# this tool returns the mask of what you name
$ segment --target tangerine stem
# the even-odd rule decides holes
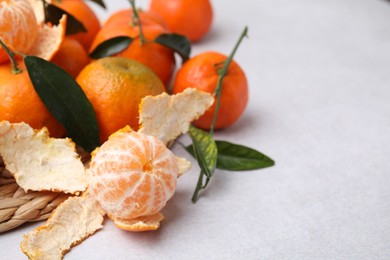
[[[246,26],[240,36],[231,53],[228,57],[223,63],[223,67],[221,69],[217,70],[218,75],[219,75],[216,89],[214,93],[217,99],[216,102],[216,106],[212,122],[210,129],[210,135],[213,135],[214,131],[215,124],[217,119],[218,113],[220,106],[221,98],[221,94],[223,82],[223,80],[227,73],[228,68],[230,65],[237,50],[241,43],[243,39],[243,38],[247,36],[248,28],[247,26]]]
[[[213,136],[218,113],[220,106],[221,99],[221,95],[223,80],[227,73],[228,68],[232,61],[234,56],[244,37],[247,37],[248,27],[246,26],[240,36],[232,51],[228,57],[224,62],[216,64],[216,68],[223,63],[223,68],[217,70],[217,74],[219,75],[215,92],[214,95],[217,97],[215,111],[213,116],[212,125],[211,123],[209,134]],[[192,201],[194,204],[197,200],[200,190],[205,189],[209,182],[211,178],[210,176],[206,176],[206,181],[203,185],[203,178],[205,174],[202,170],[200,173],[196,187],[192,197]]]
[[[0,37],[0,45],[4,50],[9,58],[9,59],[11,63],[12,69],[12,73],[14,74],[18,74],[22,72],[22,71],[18,66],[18,64],[15,59],[15,53],[10,50],[4,43]]]
[[[132,21],[133,19],[133,24],[137,25],[139,27],[140,45],[141,45],[146,41],[144,36],[142,27],[142,23],[137,10],[136,7],[135,0],[129,0],[130,3],[132,7],[133,14]]]
[[[203,178],[204,174],[203,171],[200,171],[200,172],[197,183],[196,188],[191,199],[193,203],[197,203],[196,202],[198,199],[198,195],[201,189],[202,189],[204,185],[203,184]]]

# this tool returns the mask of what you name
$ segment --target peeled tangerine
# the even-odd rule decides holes
[[[48,25],[44,23],[44,17],[41,10],[43,10],[43,3],[38,3],[42,1],[24,0],[15,0],[11,1],[0,1],[0,39],[11,49],[27,55],[37,56],[44,59],[49,60],[57,53],[65,36],[67,15],[63,15],[57,26]],[[9,59],[4,49],[0,47],[0,63],[7,62]]]
[[[110,218],[113,219],[117,226],[124,229],[132,229],[127,227],[127,221],[133,220],[139,217],[151,216],[153,215],[157,218],[162,218],[159,212],[174,193],[176,185],[176,181],[179,171],[177,160],[173,153],[165,146],[163,142],[154,137],[133,131],[130,127],[126,127],[115,133],[97,150],[93,153],[89,170],[89,190],[91,194],[100,204]]]

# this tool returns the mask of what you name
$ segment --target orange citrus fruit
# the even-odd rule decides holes
[[[133,10],[130,8],[125,8],[127,9],[122,9],[117,11],[110,15],[103,25],[104,26],[105,26],[111,23],[114,23],[120,20],[124,19],[128,21],[133,18]],[[138,10],[138,14],[141,20],[141,21],[146,20],[150,20],[159,24],[165,28],[168,29],[168,27],[164,19],[159,15],[157,13],[150,10]]]
[[[89,169],[89,190],[92,196],[96,199],[111,218],[118,219],[133,219],[142,216],[149,216],[157,213],[165,206],[167,201],[173,196],[175,189],[178,172],[178,168],[175,156],[161,141],[154,137],[136,132],[132,131],[128,126],[113,134],[102,146],[93,152]]]
[[[107,140],[108,136],[124,126],[129,125],[134,129],[138,129],[139,125],[138,119],[139,113],[139,105],[143,97],[150,95],[157,95],[165,92],[165,87],[159,78],[146,66],[134,60],[117,57],[108,57],[93,61],[86,66],[80,73],[76,79],[91,103],[96,113],[98,124],[100,131],[100,141],[103,142]]]
[[[201,40],[208,32],[210,30],[213,18],[213,10],[209,0],[150,0],[150,10],[157,13],[165,20],[168,25],[168,27],[172,32],[184,35],[188,37],[193,42]]]
[[[228,56],[215,52],[206,52],[197,55],[187,61],[177,72],[173,85],[173,93],[178,93],[189,87],[195,88],[210,93],[215,93],[219,76],[217,70],[221,68]],[[233,60],[228,68],[227,73],[223,80],[220,106],[215,126],[215,129],[225,128],[235,123],[243,113],[248,101],[248,85],[245,73],[237,63]],[[205,129],[210,129],[215,112],[216,102],[213,105],[203,116],[193,122],[195,126]]]
[[[100,29],[101,26],[98,18],[92,9],[82,0],[52,0],[53,4],[64,10],[74,17],[83,24],[87,32],[80,32],[76,34],[68,36],[75,39],[80,42],[87,51],[88,51],[91,44],[95,36]]]
[[[91,52],[101,43],[109,39],[119,36],[127,36],[133,38],[133,40],[127,49],[115,55],[117,57],[124,57],[136,60],[152,69],[165,85],[168,86],[175,70],[175,61],[174,52],[170,49],[159,44],[152,42],[156,37],[163,33],[168,33],[167,29],[156,21],[145,16],[142,16],[143,12],[140,13],[143,34],[146,40],[147,41],[141,44],[139,27],[137,24],[132,24],[132,15],[122,15],[112,19],[110,22],[105,23],[94,39],[90,51]]]
[[[9,63],[0,65],[0,96],[1,100],[0,105],[0,120],[6,120],[12,123],[24,122],[37,129],[41,129],[43,127],[47,127],[52,137],[60,137],[64,136],[65,132],[64,128],[57,122],[42,102],[35,90],[32,84],[27,71],[23,62],[19,62],[19,66],[22,70],[22,73],[16,74],[11,73],[11,67]]]
[[[81,44],[77,41],[69,37],[65,37],[61,45],[59,50],[51,60],[51,62],[57,65],[66,71],[71,77],[76,78],[80,71],[88,64],[90,60],[88,55],[86,51]]]
[[[36,22],[36,19],[33,8],[27,0],[8,0],[6,1],[1,1],[0,6],[0,38],[10,49],[25,53],[30,50],[38,34],[38,26]],[[8,62],[8,57],[2,47],[0,47],[0,63]]]

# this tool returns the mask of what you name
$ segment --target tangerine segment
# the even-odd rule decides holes
[[[132,131],[128,126],[115,133],[97,150],[93,154],[89,170],[89,187],[92,194],[111,218],[118,219],[133,219],[142,216],[146,216],[154,214],[161,210],[172,196],[175,190],[177,177],[179,170],[177,164],[176,158],[170,150],[160,141],[154,137]]]
[[[26,53],[33,45],[38,34],[38,26],[36,22],[36,19],[33,8],[27,0],[14,0],[10,1],[0,1],[0,37],[7,46],[13,50],[16,50],[22,53]],[[0,64],[8,60],[8,58],[5,51],[0,47]]]

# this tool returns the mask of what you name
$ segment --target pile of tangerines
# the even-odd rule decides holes
[[[209,0],[150,0],[149,10],[135,10],[129,3],[129,8],[114,13],[102,24],[89,5],[82,0],[46,0],[45,5],[51,4],[63,10],[82,24],[86,30],[69,35],[62,35],[61,44],[47,59],[63,69],[76,80],[87,96],[95,111],[100,131],[100,141],[104,142],[110,134],[126,125],[130,125],[134,129],[138,129],[138,104],[145,95],[155,95],[163,92],[178,93],[189,87],[196,88],[211,93],[215,92],[219,75],[218,70],[228,56],[215,52],[205,52],[190,58],[182,64],[175,61],[175,51],[154,41],[161,34],[173,33],[183,35],[193,43],[200,41],[210,30],[213,18],[213,9]],[[33,19],[44,20],[38,13],[43,6],[41,0],[0,0],[0,40],[11,50],[21,72],[13,74],[9,55],[0,46],[0,119],[12,122],[25,122],[36,128],[48,127],[51,136],[60,137],[66,135],[65,130],[48,111],[34,90],[22,60],[17,54],[27,54],[30,47]],[[244,111],[248,98],[248,88],[244,72],[234,60],[230,65],[223,81],[220,105],[215,128],[224,128],[234,124]],[[106,41],[119,36],[126,36],[132,39],[130,44],[111,58],[91,59],[90,55],[97,47]],[[215,109],[215,105],[193,124],[204,129],[210,129]],[[51,39],[47,39],[47,43],[41,42],[40,44],[49,44]],[[43,25],[38,23],[38,27]]]

